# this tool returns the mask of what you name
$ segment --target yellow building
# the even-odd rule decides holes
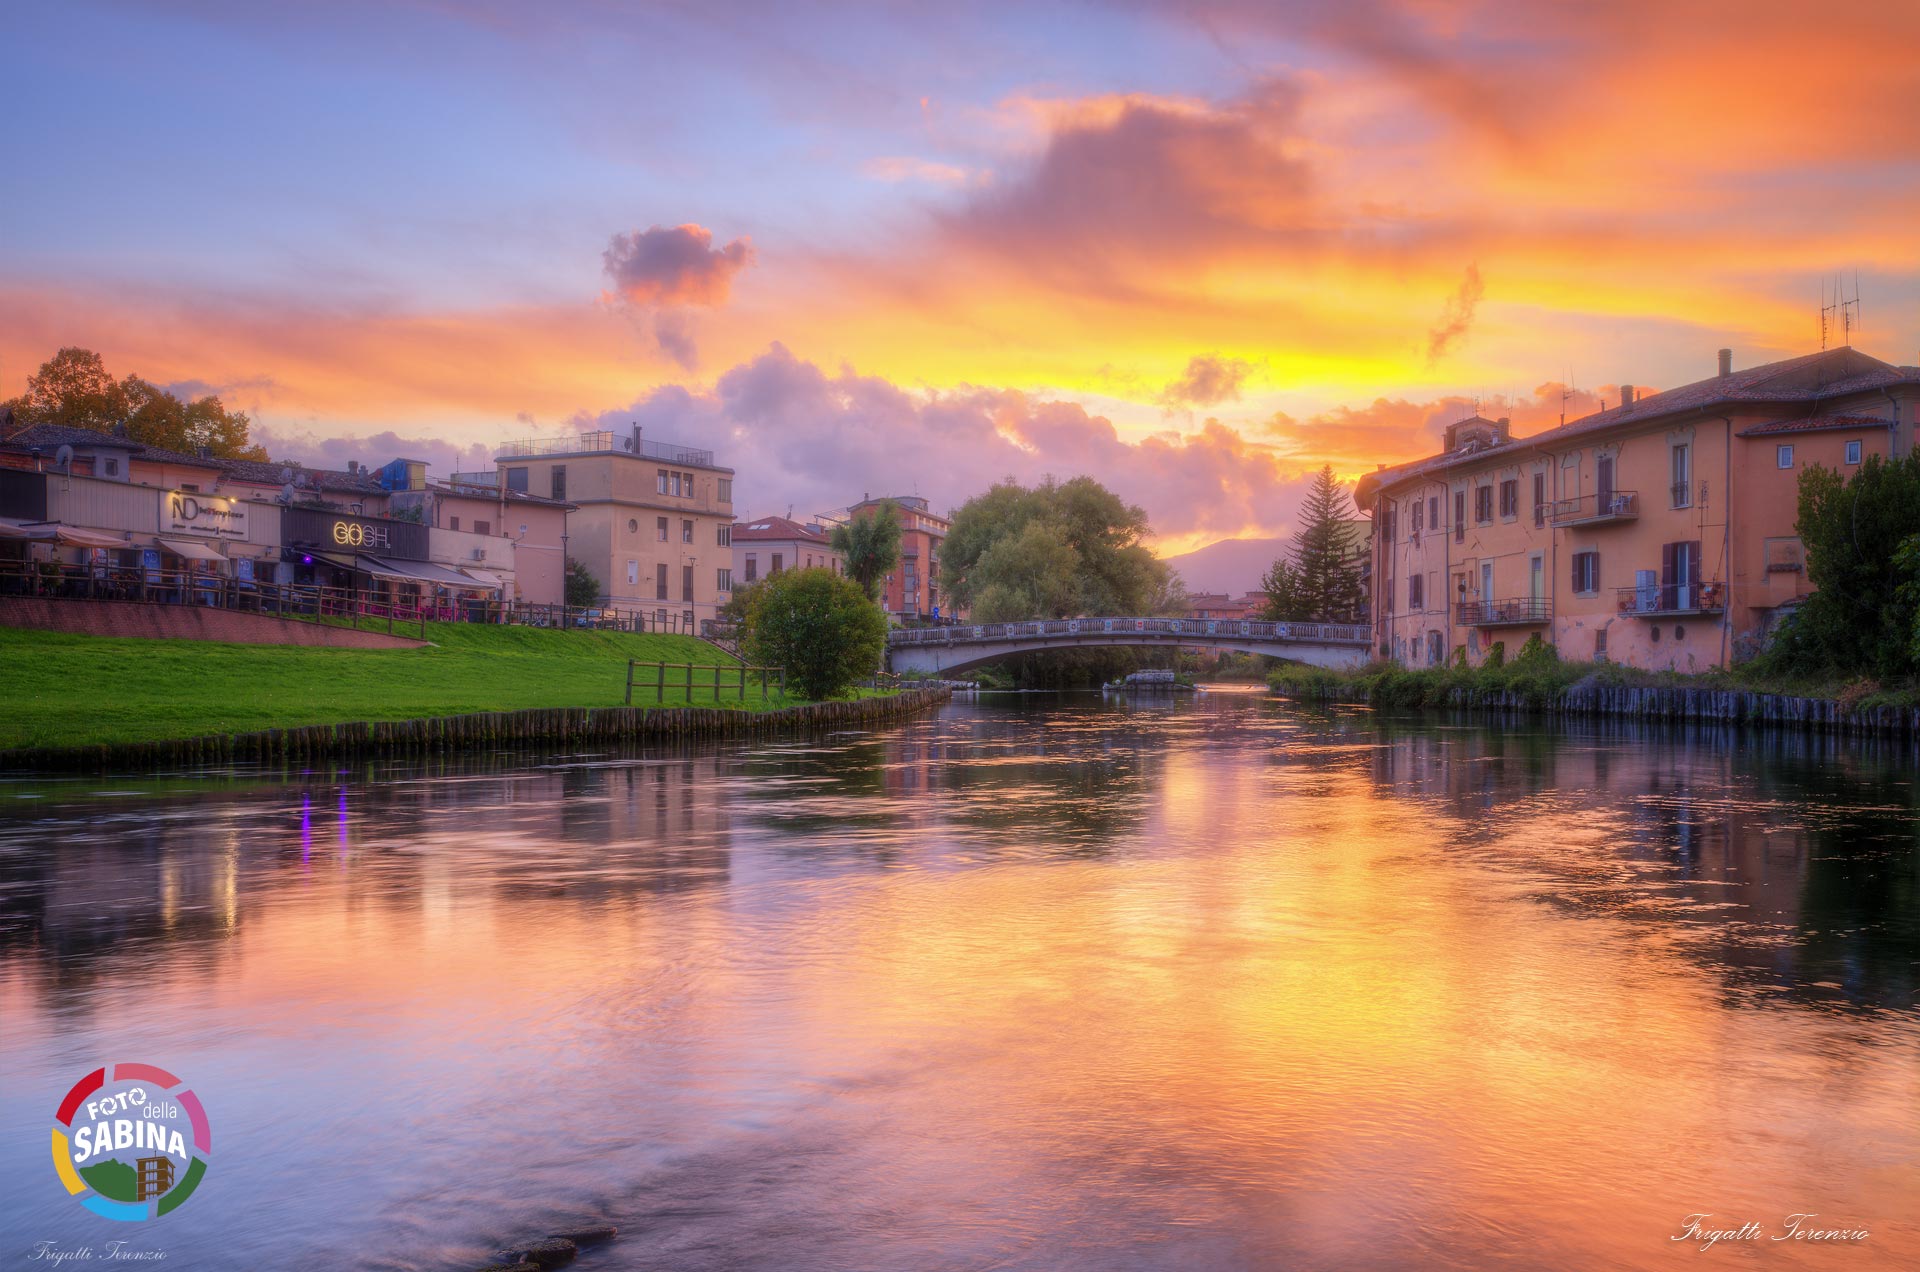
[[[729,599],[732,585],[733,470],[716,464],[712,451],[646,438],[637,426],[629,433],[596,431],[561,440],[539,439],[506,444],[495,455],[505,490],[567,502],[577,509],[568,517],[566,555],[582,562],[600,585],[602,604],[646,614],[649,625],[667,630],[694,631]]]

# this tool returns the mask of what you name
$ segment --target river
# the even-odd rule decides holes
[[[877,732],[612,754],[503,754],[303,772],[0,781],[0,1266],[119,1238],[182,1269],[473,1269],[500,1245],[591,1220],[622,1228],[581,1269],[1862,1268],[1920,1266],[1920,845],[1912,753],[1894,747],[1632,727],[1388,720],[1215,694],[1178,703],[1005,695]],[[55,1107],[81,1074],[131,1059],[189,1079],[213,1125],[206,1181],[180,1209],[143,1223],[108,1223],[69,1198],[47,1155]],[[1695,1213],[1761,1233],[1713,1246],[1673,1239]],[[1794,1213],[1865,1238],[1773,1241]]]

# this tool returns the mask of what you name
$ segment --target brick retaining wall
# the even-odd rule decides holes
[[[203,606],[149,604],[136,602],[0,596],[0,626],[78,633],[97,636],[189,640],[247,644],[319,646],[371,649],[418,648],[427,642],[376,632]]]

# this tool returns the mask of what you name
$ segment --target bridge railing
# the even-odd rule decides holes
[[[1105,635],[1154,635],[1196,639],[1217,638],[1368,644],[1370,630],[1362,624],[1154,618],[1083,618],[1077,619],[1028,621],[892,631],[887,639],[890,646],[949,645],[1033,638]]]

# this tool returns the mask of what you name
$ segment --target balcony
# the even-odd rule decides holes
[[[1649,585],[1616,589],[1618,611],[1623,615],[1647,617],[1665,617],[1715,615],[1725,611],[1725,585],[1718,581],[1681,584]]]
[[[667,461],[676,465],[715,468],[713,452],[676,443],[634,437],[630,434],[602,430],[559,438],[520,439],[504,443],[498,448],[497,457],[501,459],[614,452]]]
[[[1518,626],[1540,624],[1551,619],[1551,603],[1546,597],[1521,597],[1503,600],[1459,602],[1456,607],[1456,621],[1462,625],[1474,627]]]
[[[1564,528],[1599,525],[1637,520],[1638,511],[1637,491],[1615,490],[1604,495],[1596,494],[1554,501],[1551,517],[1553,527]]]

